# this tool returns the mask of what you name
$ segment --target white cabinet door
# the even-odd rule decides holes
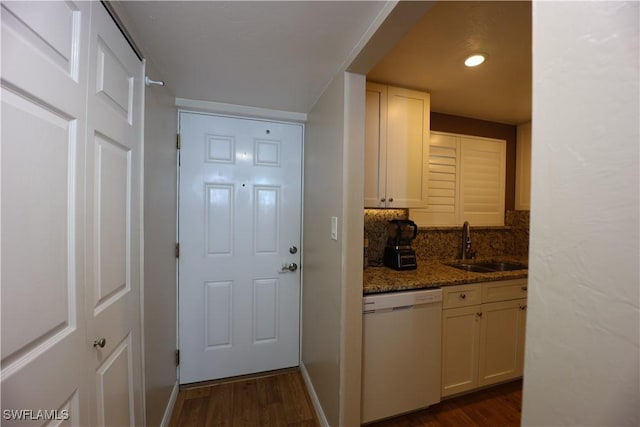
[[[87,343],[84,316],[83,214],[86,70],[90,2],[8,2],[2,1],[2,85],[1,241],[2,411],[17,411],[2,419],[2,426],[43,425],[46,420],[18,421],[19,410],[58,410],[59,419],[69,417],[68,425],[90,425],[87,409],[90,384],[86,381],[86,361],[93,348]]]
[[[430,125],[430,96],[426,93],[389,86],[388,91],[387,155],[386,186],[387,207],[416,208],[423,208],[428,206],[428,169]]]
[[[183,357],[180,366],[180,382],[187,383],[297,366],[299,358],[300,252],[300,247],[301,203],[302,125],[189,113],[180,113],[181,146],[180,189],[180,230],[179,309],[180,347]]]
[[[140,254],[141,230],[142,115],[143,111],[144,67],[101,4],[93,2],[89,55],[87,158],[87,235],[86,244],[87,280],[86,295],[88,343],[105,338],[105,347],[95,346],[91,356],[91,371],[93,387],[90,409],[92,426],[140,426],[143,419],[142,408],[141,329],[140,306],[141,260]]]
[[[386,149],[387,127],[387,86],[374,83],[367,82],[366,87],[365,130],[365,196],[364,206],[370,208],[386,207],[386,170],[387,156]]]
[[[442,397],[474,389],[478,384],[478,361],[480,345],[481,305],[470,306],[443,310],[442,331]]]
[[[418,208],[427,206],[430,110],[430,95],[426,93],[368,82],[366,96],[365,142],[365,207],[376,208]]]
[[[482,323],[480,337],[479,380],[478,386],[486,385],[517,377],[518,367],[517,357],[519,340],[519,329],[518,318],[520,310],[519,306],[520,300],[511,300],[493,303],[482,304]]]
[[[482,304],[482,324],[480,336],[479,386],[487,385],[522,376],[523,366],[523,357],[525,333],[526,299],[518,299],[485,304]]]

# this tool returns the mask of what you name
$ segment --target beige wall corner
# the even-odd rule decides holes
[[[342,289],[342,270],[343,210],[344,81],[342,73],[334,79],[309,114],[305,128],[303,234],[304,238],[303,251],[302,342],[302,360],[328,423],[332,426],[339,426],[340,402],[340,383],[341,332],[342,326],[341,311],[343,294]],[[332,215],[338,217],[338,240],[332,240],[330,236]]]
[[[149,426],[160,425],[170,404],[173,390],[177,382],[177,374],[174,357],[177,346],[176,318],[176,262],[175,253],[176,231],[176,215],[177,153],[176,147],[177,111],[170,87],[151,86],[146,88],[145,103],[144,196],[144,248],[145,253],[144,268],[145,279],[144,288],[144,346],[146,421]],[[147,74],[154,79],[160,78],[152,64],[147,61]]]
[[[361,412],[362,313],[363,250],[364,220],[364,133],[365,111],[365,76],[360,74],[345,73],[345,117],[343,157],[343,247],[341,356],[341,404],[340,425],[346,426],[359,425]]]

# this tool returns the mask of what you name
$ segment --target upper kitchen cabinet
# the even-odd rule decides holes
[[[365,169],[365,208],[426,208],[428,203],[428,171],[430,124],[430,95],[427,93],[368,82],[366,93]]]
[[[517,126],[516,163],[516,173],[515,206],[515,210],[530,210],[530,186],[531,182],[530,178],[531,170],[531,122],[528,122]]]
[[[420,226],[448,226],[459,225],[468,220],[473,225],[496,226],[504,226],[506,172],[506,141],[495,139],[441,132],[431,132],[430,145],[430,156],[426,164],[428,168],[428,208],[410,210],[410,218]]]

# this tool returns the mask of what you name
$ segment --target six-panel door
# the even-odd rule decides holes
[[[186,383],[296,366],[299,360],[299,328],[302,129],[301,125],[182,112],[180,116],[181,141],[180,160],[180,221],[179,325],[182,360],[180,366],[180,382]]]

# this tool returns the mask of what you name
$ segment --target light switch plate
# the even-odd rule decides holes
[[[338,240],[338,219],[336,216],[332,216],[331,219],[331,239],[334,240]]]

